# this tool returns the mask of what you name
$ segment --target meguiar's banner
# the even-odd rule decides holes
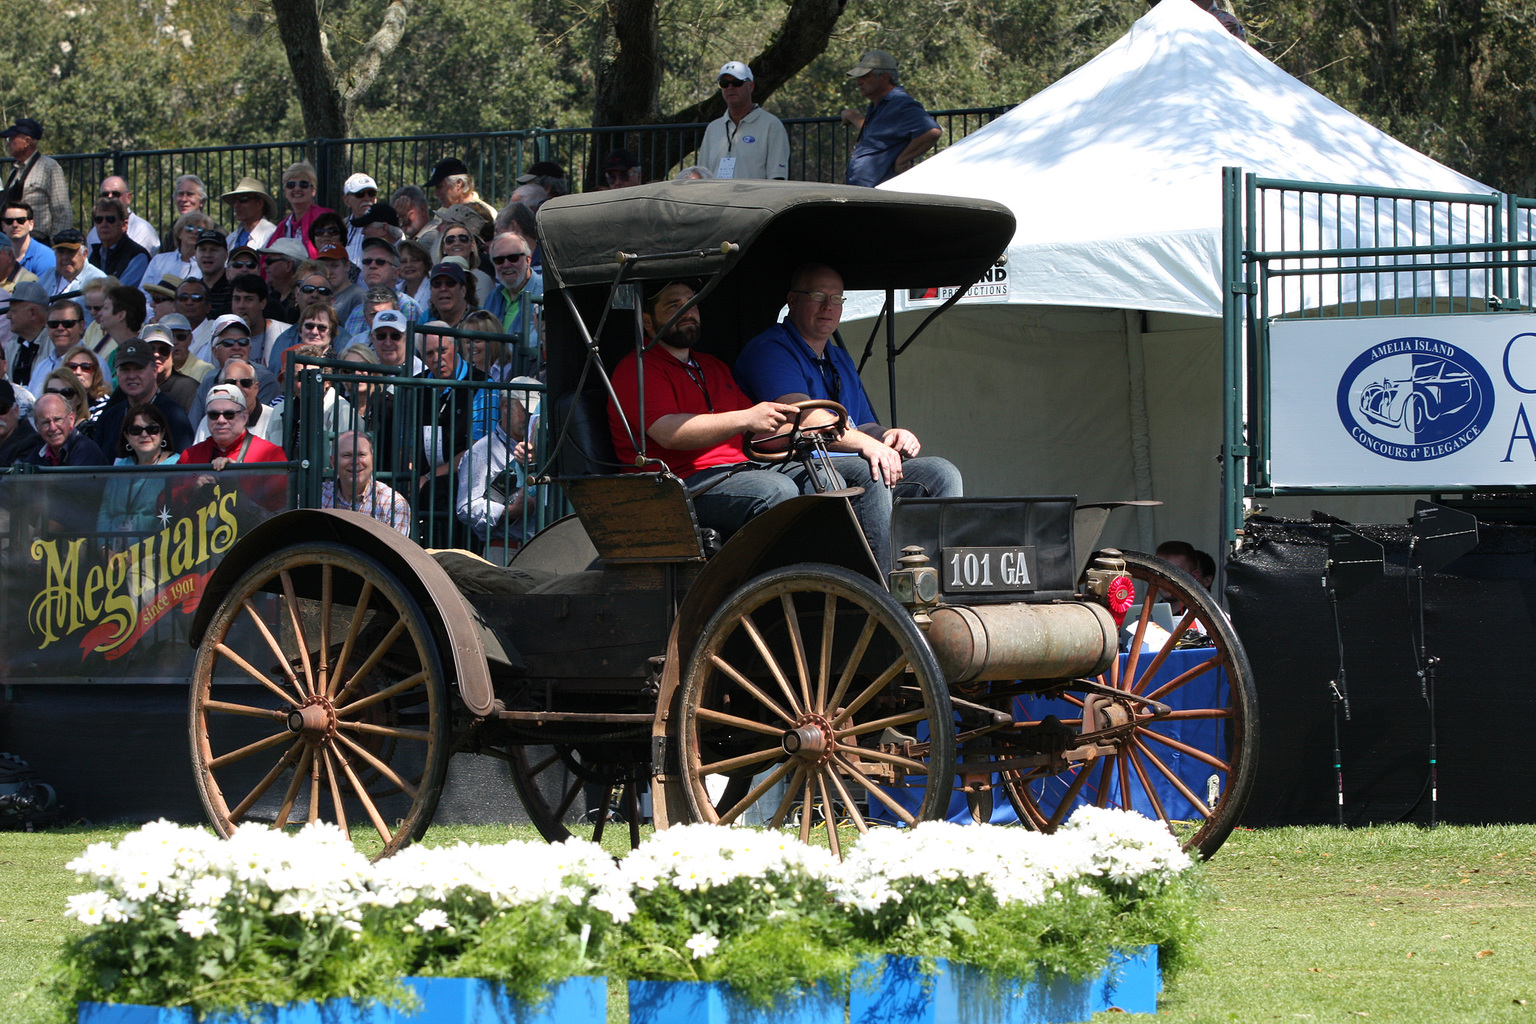
[[[185,682],[190,676],[193,652],[187,642],[189,624],[213,569],[237,540],[264,519],[286,507],[286,467],[267,469],[116,469],[94,473],[50,472],[0,474],[0,667],[7,682]]]
[[[1536,477],[1536,314],[1504,314],[1275,321],[1269,325],[1270,397],[1269,474],[1274,486],[1410,487],[1436,491],[1531,483]]]

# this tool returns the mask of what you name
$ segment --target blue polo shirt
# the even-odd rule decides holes
[[[914,138],[940,126],[905,90],[898,86],[866,110],[865,122],[849,162],[845,179],[847,184],[873,187],[891,177],[897,157]]]
[[[785,394],[803,393],[812,398],[836,400],[847,409],[850,424],[855,427],[878,422],[865,393],[856,367],[850,355],[834,342],[828,341],[824,360],[817,360],[811,347],[807,344],[787,317],[750,341],[737,358],[733,370],[736,380],[752,401],[772,401]]]

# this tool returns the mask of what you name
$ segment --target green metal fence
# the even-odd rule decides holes
[[[1223,238],[1224,350],[1223,537],[1237,541],[1251,499],[1283,494],[1425,493],[1426,487],[1354,486],[1280,487],[1272,480],[1270,329],[1277,322],[1296,319],[1347,320],[1392,316],[1452,316],[1480,313],[1530,312],[1536,285],[1536,201],[1499,193],[1461,194],[1268,179],[1228,167],[1223,174]],[[1489,491],[1525,491],[1523,484],[1479,487]]]
[[[705,127],[704,123],[516,130],[465,134],[305,140],[210,147],[53,155],[65,171],[78,225],[89,226],[88,212],[104,176],[123,175],[135,194],[133,210],[163,231],[175,217],[172,196],[177,176],[198,174],[215,198],[211,208],[218,217],[217,196],[248,175],[264,183],[281,204],[280,178],[285,167],[302,158],[312,161],[320,174],[322,203],[340,209],[341,184],[350,173],[362,171],[374,177],[386,197],[401,185],[425,183],[438,160],[451,155],[464,161],[475,178],[480,194],[494,205],[505,201],[516,186],[515,180],[533,161],[554,159],[566,166],[576,191],[598,186],[601,160],[614,148],[630,148],[641,160],[646,180],[659,180],[692,163]],[[857,134],[836,117],[785,119],[791,143],[791,177],[797,180],[840,182]],[[933,112],[944,131],[939,148],[952,144],[1012,108],[999,106]]]

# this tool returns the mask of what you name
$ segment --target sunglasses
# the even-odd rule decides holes
[[[206,415],[208,419],[212,421],[225,420],[232,420],[239,416],[244,414],[244,410],[208,410]]]
[[[192,334],[188,331],[173,330],[172,333],[173,338],[178,341],[190,341]]]
[[[443,240],[444,244],[467,244],[471,242],[471,237],[465,233],[460,235],[455,235],[445,236]]]
[[[508,262],[518,262],[530,256],[525,252],[519,252],[500,255],[493,255],[491,258],[493,264],[499,266]]]
[[[207,296],[203,293],[180,293],[177,297],[179,301],[192,302],[202,302]]]
[[[308,332],[323,331],[327,332],[331,329],[331,325],[326,322],[305,322],[301,324],[301,330]]]
[[[93,215],[93,224],[113,224],[117,223],[119,218],[115,215]]]
[[[63,396],[67,397],[73,395],[74,393],[71,389],[63,388],[45,388],[45,394]]]
[[[89,371],[94,373],[96,369],[95,365],[90,362],[80,362],[78,363],[69,363],[64,365],[69,369],[76,372],[84,372]]]
[[[22,217],[5,217],[0,219],[6,225],[18,225],[27,223],[32,219],[24,216]]]
[[[333,293],[329,287],[304,284],[299,286],[299,290],[307,294],[312,294],[317,293],[323,296],[329,296]]]
[[[113,198],[111,199],[121,198],[125,193],[121,191],[103,190],[100,194],[100,198]]]
[[[382,257],[368,258],[364,257],[361,262],[363,266],[368,267],[379,266],[394,265],[393,261],[387,258]]]
[[[228,265],[232,269],[240,269],[253,270],[258,267],[258,263],[253,260],[239,260],[237,261],[230,261]]]
[[[403,333],[398,331],[386,329],[379,329],[374,331],[373,335],[375,339],[380,340],[398,341],[404,337]]]
[[[142,436],[146,435],[157,436],[162,433],[162,428],[156,424],[146,424],[144,425],[131,425],[125,428],[125,432],[131,436]]]
[[[286,181],[283,186],[285,190],[303,190],[310,189],[314,187],[313,183],[302,179]]]
[[[70,328],[83,322],[81,319],[71,319],[67,320],[47,320],[47,327],[51,329],[59,329]]]
[[[214,348],[250,347],[250,338],[227,338],[218,340],[214,344]]]
[[[231,384],[247,390],[255,388],[257,383],[255,379],[250,377],[238,378],[226,379],[220,383]]]
[[[744,85],[743,81],[728,77],[722,77],[718,83],[721,88],[736,87]]]

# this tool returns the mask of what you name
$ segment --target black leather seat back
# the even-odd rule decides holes
[[[618,472],[623,468],[615,455],[609,431],[606,396],[602,390],[587,390],[579,393],[559,395],[554,402],[555,416],[549,426],[553,438],[565,433],[564,440],[555,455],[556,475],[564,477],[610,474]],[[566,428],[567,415],[571,421]]]

